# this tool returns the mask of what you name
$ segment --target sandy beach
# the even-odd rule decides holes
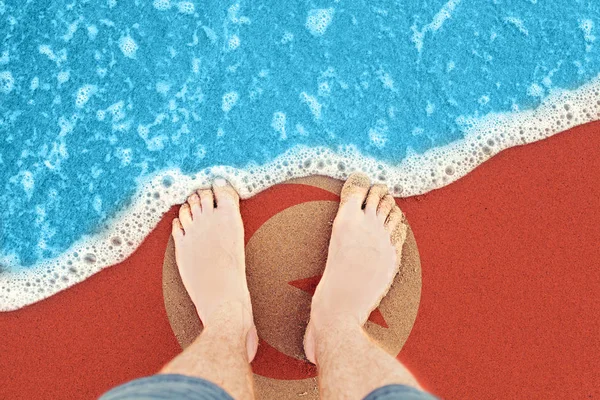
[[[420,254],[422,288],[416,321],[398,356],[430,391],[443,398],[542,398],[546,399],[593,398],[600,396],[597,356],[600,352],[599,332],[600,242],[600,158],[600,121],[581,126],[536,143],[503,151],[455,183],[421,196],[397,200],[412,228]],[[131,257],[46,300],[0,316],[0,373],[7,384],[0,386],[0,399],[89,399],[124,381],[154,373],[181,349],[169,323],[163,297],[163,260],[175,211],[173,207]],[[277,185],[241,203],[247,236],[257,231],[265,221],[303,201],[332,201],[310,186],[295,184]],[[265,345],[260,373],[267,376],[269,356],[275,365],[285,365],[281,351]]]

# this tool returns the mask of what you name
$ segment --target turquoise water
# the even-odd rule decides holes
[[[264,164],[298,145],[328,147],[334,150],[352,144],[363,154],[391,164],[397,164],[410,152],[420,153],[464,138],[460,118],[535,108],[553,88],[577,88],[600,73],[600,53],[596,38],[600,21],[600,2],[564,0],[446,1],[290,1],[225,3],[214,1],[25,1],[8,0],[0,4],[0,252],[15,256],[21,269],[60,254],[85,234],[90,234],[129,203],[141,179],[170,167],[190,174],[218,164],[241,168]]]

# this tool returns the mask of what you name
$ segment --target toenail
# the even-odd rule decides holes
[[[215,186],[219,187],[223,187],[227,185],[227,181],[221,178],[217,178],[219,179],[215,179],[214,184]]]

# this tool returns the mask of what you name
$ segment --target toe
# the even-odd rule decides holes
[[[203,213],[209,213],[213,211],[214,207],[214,198],[212,190],[208,189],[203,189],[205,190],[199,190],[198,192],[200,199]]]
[[[403,244],[406,238],[408,226],[406,223],[405,217],[404,215],[398,206],[394,206],[390,213],[386,222],[386,228],[390,234],[390,238],[393,245],[395,245],[398,251],[401,251]]]
[[[340,197],[341,199],[341,205],[348,203],[362,208],[366,197],[370,187],[370,179],[365,175],[361,173],[352,173],[346,181],[342,189]]]
[[[407,236],[408,228],[407,224],[402,220],[391,233],[391,241],[393,245],[395,245],[399,255],[403,245],[405,241]]]
[[[385,223],[385,226],[388,232],[391,234],[402,221],[403,219],[403,214],[399,207],[398,206],[394,206],[390,212]]]
[[[386,194],[381,200],[378,206],[377,211],[377,216],[379,220],[383,223],[386,221],[391,211],[396,205],[395,201],[392,195]]]
[[[184,232],[183,227],[179,219],[178,218],[174,218],[172,222],[172,235],[176,240],[179,239],[184,236]]]
[[[213,186],[213,191],[215,196],[217,208],[227,208],[231,207],[238,208],[239,206],[239,196],[235,189],[224,179],[219,178],[214,181]]]
[[[195,193],[188,197],[187,202],[189,204],[191,212],[192,218],[199,216],[201,213],[200,197]]]
[[[190,205],[186,202],[180,207],[179,214],[179,219],[184,229],[185,230],[189,229],[190,226],[192,222],[192,218],[191,214]]]
[[[380,184],[374,184],[370,189],[366,201],[365,209],[365,213],[371,215],[375,216],[377,212],[378,207],[383,198],[388,194],[388,186]]]

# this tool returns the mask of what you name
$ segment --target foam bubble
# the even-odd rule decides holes
[[[371,142],[375,147],[379,148],[383,148],[387,142],[387,138],[382,132],[372,128],[369,131],[369,138]]]
[[[49,45],[40,45],[38,48],[38,52],[39,50],[40,54],[46,55],[50,60],[54,61],[56,60],[56,56],[52,50],[51,49]]]
[[[150,151],[159,151],[163,149],[164,149],[165,143],[166,142],[168,141],[168,137],[164,135],[160,135],[152,138],[146,141],[146,148]]]
[[[431,22],[423,26],[421,30],[418,29],[416,22],[411,27],[413,34],[411,39],[415,45],[416,49],[420,53],[422,50],[424,43],[425,33],[431,32],[434,34],[442,27],[447,20],[451,18],[456,7],[460,4],[461,0],[450,0],[442,6],[442,7],[434,16]]]
[[[431,116],[435,111],[435,104],[428,102],[427,106],[426,107],[426,112],[428,116]]]
[[[394,85],[394,81],[390,74],[387,72],[381,70],[377,72],[379,80],[381,81],[384,87],[385,88],[389,90],[395,90]]]
[[[90,97],[94,94],[95,94],[97,90],[97,86],[89,84],[86,84],[78,89],[75,101],[76,107],[81,108],[88,102]]]
[[[34,91],[35,90],[39,87],[39,79],[37,76],[33,78],[32,79],[30,83],[30,90]]]
[[[62,71],[57,74],[57,79],[59,84],[62,84],[68,81],[70,77],[70,75],[69,71]]]
[[[305,92],[301,92],[300,97],[301,101],[308,105],[309,108],[314,118],[314,119],[318,120],[321,118],[321,114],[322,106],[315,97],[310,95]]]
[[[111,113],[113,122],[117,122],[120,121],[125,118],[124,105],[124,100],[123,102],[122,100],[118,102],[113,104],[106,109]]]
[[[333,18],[334,12],[334,8],[328,8],[326,9],[313,9],[309,11],[307,17],[306,21],[305,26],[313,36],[322,36],[325,32],[330,24]]]
[[[543,97],[544,93],[544,89],[542,87],[535,83],[532,83],[528,88],[527,92],[529,96],[536,97]]]
[[[449,61],[447,64],[446,68],[446,72],[448,73],[454,70],[456,66],[455,62],[453,61]]]
[[[237,102],[239,97],[238,93],[234,91],[230,91],[232,92],[225,93],[222,98],[222,110],[226,113],[230,111]]]
[[[118,148],[115,150],[116,156],[116,157],[120,159],[121,161],[121,165],[122,167],[126,167],[130,165],[132,161],[133,155],[132,149],[130,148]]]
[[[486,95],[482,95],[478,100],[478,103],[481,105],[485,105],[489,103],[490,99],[490,97]]]
[[[0,57],[0,65],[4,65],[9,63],[10,59],[9,52],[10,51],[7,50],[3,51],[1,56]]]
[[[283,36],[281,40],[282,45],[283,44],[286,44],[290,42],[294,39],[294,34],[290,32],[286,31]]]
[[[443,25],[447,19],[451,18],[452,14],[456,7],[460,4],[461,0],[451,0],[444,4],[444,5],[436,14],[431,22],[428,26],[429,30],[436,31],[440,29]]]
[[[138,124],[137,131],[138,135],[145,140],[147,139],[149,134],[149,130],[148,126],[140,124],[139,126]]]
[[[92,201],[92,207],[96,212],[98,214],[102,214],[102,199],[99,195],[95,195]]]
[[[195,10],[195,8],[194,3],[186,1],[182,1],[177,3],[177,8],[180,13],[187,14],[194,14]]]
[[[507,17],[503,20],[507,23],[511,24],[516,27],[519,31],[521,33],[526,36],[528,36],[529,32],[527,28],[525,27],[524,23],[521,19],[514,17]]]
[[[282,112],[275,112],[272,119],[271,126],[274,130],[280,134],[280,138],[284,141],[287,137],[286,130],[286,114]]]
[[[34,189],[35,183],[34,177],[32,172],[28,171],[22,171],[21,174],[21,183],[26,194],[28,198],[31,198]]]
[[[170,0],[154,0],[153,5],[154,8],[160,11],[165,11],[171,8],[171,5]]]
[[[58,124],[60,128],[59,137],[63,137],[72,132],[74,127],[74,123],[63,116],[60,116],[58,120]]]
[[[135,58],[135,55],[138,48],[137,44],[131,36],[123,36],[119,41],[119,47],[124,55],[125,56],[129,58]]]
[[[207,152],[206,147],[203,145],[197,145],[196,147],[195,156],[199,158],[199,159],[203,159],[206,156]]]
[[[193,58],[192,61],[192,71],[196,74],[200,72],[201,60],[202,59],[197,58]]]
[[[318,87],[318,95],[322,97],[326,97],[330,95],[331,91],[331,89],[328,83],[329,82],[321,82]]]
[[[161,94],[164,95],[166,95],[170,89],[170,85],[168,82],[162,81],[160,81],[156,83],[156,91]]]
[[[1,71],[0,74],[0,92],[5,94],[9,94],[14,88],[14,79],[11,72],[9,71]]]
[[[586,43],[586,52],[590,52],[592,48],[592,43],[594,43],[597,37],[591,33],[594,27],[594,22],[590,19],[583,19],[579,21],[579,28],[583,31],[584,35],[584,39]]]
[[[228,15],[229,19],[232,23],[241,25],[246,24],[250,24],[250,20],[247,16],[242,16],[238,17],[238,13],[240,9],[240,4],[238,3],[234,3],[236,4],[231,5],[228,10]]]
[[[594,26],[594,24],[593,20],[589,19],[583,19],[579,21],[579,25],[580,29],[584,32],[584,36],[585,40],[591,42],[595,41],[595,37],[592,35],[592,31]]]
[[[98,29],[95,25],[91,25],[87,27],[88,35],[88,37],[91,39],[89,40],[94,40],[96,37],[98,33]]]
[[[228,16],[231,22],[236,23],[238,22],[237,14],[240,8],[240,7],[239,3],[238,3],[231,5],[228,9]]]
[[[308,136],[308,132],[304,126],[302,124],[298,123],[295,127],[297,133],[301,136]]]
[[[231,35],[228,41],[228,48],[229,50],[233,50],[237,49],[240,45],[240,40],[238,36],[236,35]]]
[[[82,20],[82,17],[79,18],[69,25],[69,26],[66,34],[62,37],[64,41],[70,41],[73,37],[78,28],[79,24]]]
[[[385,121],[380,119],[375,127],[369,129],[368,135],[370,141],[375,147],[380,148],[384,148],[388,140],[388,127]]]

